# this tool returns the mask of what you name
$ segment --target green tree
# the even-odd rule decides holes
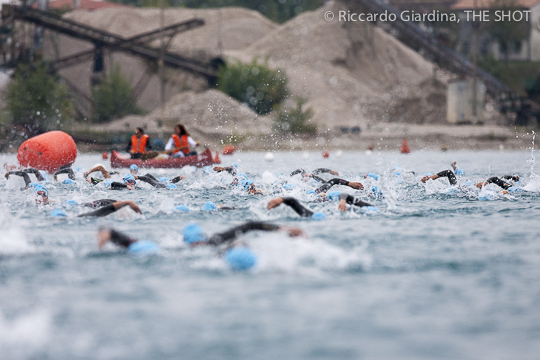
[[[133,94],[133,89],[130,83],[121,72],[119,63],[117,64],[104,79],[96,86],[92,90],[92,98],[94,103],[93,114],[92,118],[94,122],[107,122],[115,118],[119,118],[131,114],[141,114],[142,110],[137,106]]]
[[[14,78],[7,87],[6,96],[7,105],[6,108],[11,123],[24,126],[31,134],[38,134],[52,130],[61,128],[61,125],[67,121],[71,120],[74,114],[74,106],[72,100],[66,87],[60,82],[58,77],[49,73],[49,69],[46,63],[37,63],[30,65],[21,65],[17,68]]]
[[[287,81],[285,73],[281,70],[274,70],[263,65],[259,65],[255,59],[251,64],[243,64],[239,62],[221,67],[218,72],[217,81],[217,89],[244,103],[259,114],[266,114],[273,110],[287,96]]]
[[[502,21],[490,21],[486,26],[486,30],[494,40],[498,42],[500,50],[504,55],[505,61],[508,65],[509,55],[513,47],[529,37],[529,24],[524,21],[515,21],[512,19],[505,19]],[[522,10],[516,0],[494,0],[490,7],[490,13],[493,14],[497,11],[503,11],[504,13],[513,12],[518,10]]]
[[[296,98],[296,107],[283,110],[278,112],[274,120],[274,129],[280,132],[285,133],[302,134],[300,133],[309,134],[315,134],[317,130],[316,124],[309,123],[311,120],[314,114],[311,108],[302,111],[303,106],[306,102],[306,100],[301,98]]]

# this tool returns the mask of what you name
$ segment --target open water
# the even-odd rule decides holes
[[[176,190],[155,189],[145,185],[134,191],[114,191],[84,183],[81,173],[102,160],[96,155],[80,155],[76,161],[77,185],[47,184],[53,204],[37,206],[31,190],[21,191],[21,178],[0,179],[0,359],[475,359],[538,359],[540,355],[540,177],[535,175],[534,152],[459,152],[417,152],[409,155],[353,152],[323,160],[319,154],[277,153],[274,162],[265,162],[263,153],[245,153],[222,158],[225,165],[235,162],[267,195],[254,197],[228,185],[233,177],[226,174],[203,175],[201,170],[150,170],[157,177],[187,174]],[[182,228],[189,222],[198,221],[209,234],[224,230],[250,219],[303,228],[309,237],[292,239],[281,233],[248,233],[241,238],[258,256],[258,264],[249,272],[235,272],[228,268],[216,249],[187,247],[182,240]],[[353,210],[339,214],[336,202],[316,203],[305,191],[318,185],[292,178],[293,190],[284,190],[280,183],[288,179],[279,175],[300,168],[330,167],[340,172],[340,178],[364,182],[366,192],[338,186],[334,188],[363,198],[378,208],[376,214]],[[111,245],[98,252],[95,233],[100,225],[111,226],[134,237],[156,241],[162,248],[160,255],[136,259]],[[128,208],[100,219],[75,218],[89,209],[63,206],[69,198],[79,203],[104,198],[135,200],[145,213],[139,216]],[[304,205],[327,214],[326,222],[300,218],[285,205],[267,212],[266,204],[273,196],[296,196]],[[510,173],[520,175],[519,191],[504,195],[493,185],[480,191],[467,183]],[[447,179],[420,184],[423,174],[448,169],[454,159],[465,172],[458,188],[449,188]],[[201,205],[208,201],[238,207],[236,211],[201,211]],[[49,217],[55,208],[64,208],[69,218],[62,220]],[[377,184],[385,198],[370,198],[368,189]],[[192,210],[186,213],[172,210],[176,204],[185,204]],[[0,155],[0,163],[15,163],[14,155]],[[379,181],[363,178],[369,171],[379,175]]]

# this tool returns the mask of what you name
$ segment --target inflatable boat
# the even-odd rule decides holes
[[[137,159],[133,159],[124,156],[113,150],[111,154],[110,161],[112,168],[128,168],[133,164],[137,165],[140,168],[181,168],[185,166],[189,166],[202,167],[211,165],[214,163],[211,151],[207,148],[200,154],[196,156],[191,156],[180,158],[175,158],[159,159],[155,158],[146,160]]]

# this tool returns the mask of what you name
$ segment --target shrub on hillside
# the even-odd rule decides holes
[[[133,89],[129,81],[121,72],[119,64],[117,64],[104,79],[99,84],[92,89],[92,97],[94,104],[92,117],[94,122],[107,122],[113,119],[123,117],[132,114],[140,114],[143,112],[136,104],[133,94]]]
[[[287,108],[278,112],[275,117],[274,122],[274,129],[282,133],[305,134],[316,134],[317,128],[315,124],[310,123],[313,116],[313,112],[311,108],[305,110],[302,110],[304,103],[305,105],[306,100],[301,98],[297,98],[295,108]]]
[[[264,65],[259,65],[255,59],[251,64],[243,64],[239,62],[221,67],[218,72],[217,81],[217,89],[227,94],[237,100],[245,104],[259,114],[266,114],[271,111],[284,100],[287,94],[287,81],[285,73],[281,70],[273,70]]]
[[[67,88],[59,81],[58,77],[49,73],[48,66],[44,63],[36,63],[31,65],[20,65],[15,72],[14,78],[7,87],[6,94],[6,106],[8,121],[15,125],[21,125],[25,128],[32,134],[39,134],[50,130],[59,129],[64,122],[71,119],[74,114],[74,107]]]

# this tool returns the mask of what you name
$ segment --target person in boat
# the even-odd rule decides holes
[[[141,127],[137,127],[134,134],[131,137],[126,149],[130,154],[131,159],[141,159],[145,160],[147,158],[146,154],[153,155],[153,152],[148,151],[152,149],[150,140],[149,135],[145,134],[143,129]]]
[[[173,157],[178,157],[193,156],[198,155],[193,149],[200,145],[200,144],[192,139],[190,135],[182,124],[177,124],[175,127],[175,132],[170,138],[167,143],[165,147],[165,151]]]
[[[8,171],[5,175],[6,179],[9,179],[9,176],[12,175],[21,176],[25,183],[25,187],[21,190],[25,190],[29,188],[32,188],[37,196],[36,203],[41,204],[48,204],[55,201],[49,200],[49,194],[47,188],[43,185],[35,182],[31,182],[30,178],[28,174],[34,174],[39,181],[45,180],[42,176],[37,169],[30,168],[19,171]]]
[[[300,204],[298,200],[292,197],[278,197],[269,201],[267,205],[267,209],[270,210],[284,204],[290,207],[301,217],[308,217],[316,219],[324,219],[324,214],[319,212],[314,212]],[[354,197],[346,193],[340,192],[335,192],[339,199],[338,209],[343,212],[347,211],[347,207],[346,204],[348,204],[362,208],[363,207],[372,207],[372,205]]]
[[[110,199],[102,199],[90,203],[86,203],[82,205],[98,209],[96,210],[78,215],[78,217],[101,217],[106,216],[119,210],[124,207],[128,206],[137,213],[142,214],[142,212],[136,203],[132,201],[118,201]]]

